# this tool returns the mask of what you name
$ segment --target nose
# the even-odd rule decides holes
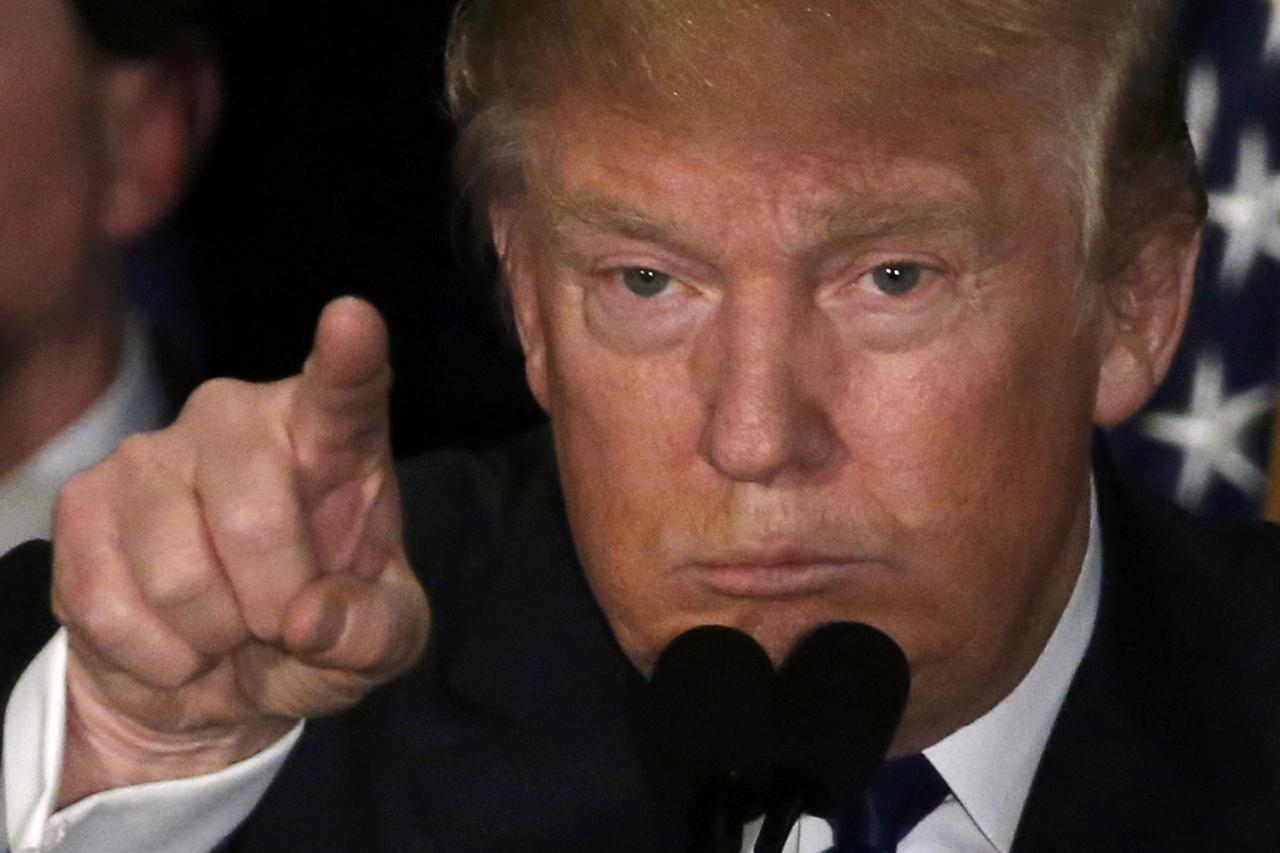
[[[776,287],[765,286],[753,289],[743,287],[730,294],[696,346],[693,358],[695,379],[706,408],[699,450],[708,463],[730,480],[771,485],[781,478],[809,475],[828,466],[838,449],[838,439],[830,418],[828,388],[832,367],[821,324],[805,308],[805,301]]]

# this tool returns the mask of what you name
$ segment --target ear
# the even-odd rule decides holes
[[[507,290],[515,326],[525,358],[526,379],[532,394],[545,412],[549,406],[549,383],[546,342],[537,287],[537,269],[526,217],[522,213],[518,202],[501,202],[490,207],[489,218],[503,285]]]
[[[109,180],[99,227],[105,237],[118,242],[133,240],[155,225],[177,202],[216,125],[221,106],[221,84],[213,61],[202,54],[149,60],[108,62],[101,71],[100,85],[101,123]]]
[[[1100,285],[1108,290],[1103,301],[1103,351],[1094,416],[1095,424],[1106,427],[1117,425],[1138,412],[1163,381],[1180,341],[1191,302],[1201,238],[1201,224],[1190,217],[1176,216],[1148,231],[1136,256],[1115,280]]]

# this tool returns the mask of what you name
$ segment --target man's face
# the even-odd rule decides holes
[[[803,148],[737,134],[674,135],[586,105],[566,105],[554,116],[554,131],[530,146],[530,194],[504,251],[535,393],[551,416],[570,520],[587,577],[624,650],[644,670],[677,634],[705,622],[735,626],[754,635],[776,660],[813,626],[839,619],[881,627],[904,647],[913,670],[912,696],[896,749],[920,748],[982,713],[1016,684],[1039,652],[1073,587],[1087,540],[1089,444],[1102,351],[1100,324],[1079,297],[1078,204],[1029,128],[977,136],[940,101],[913,119],[813,128]]]

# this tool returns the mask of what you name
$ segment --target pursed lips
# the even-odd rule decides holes
[[[766,599],[778,599],[808,597],[821,594],[849,579],[851,573],[869,570],[881,564],[877,561],[861,556],[795,547],[776,547],[757,549],[737,549],[700,557],[686,564],[696,576],[698,581],[715,592],[732,597]]]

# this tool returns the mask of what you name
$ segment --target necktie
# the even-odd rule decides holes
[[[899,842],[926,816],[937,808],[950,792],[948,786],[929,761],[922,754],[885,762],[865,796],[862,819],[847,840],[842,840],[837,849],[851,853],[894,853]]]

